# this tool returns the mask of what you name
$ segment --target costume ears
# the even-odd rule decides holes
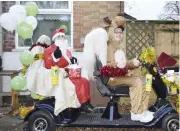
[[[126,21],[124,17],[123,18],[123,14],[119,13],[114,19],[115,20],[112,20],[107,16],[103,18],[104,23],[107,25],[106,28],[110,27],[112,25],[116,27],[123,27],[124,29],[126,22]]]

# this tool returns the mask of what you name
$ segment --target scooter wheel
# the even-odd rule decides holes
[[[41,110],[34,112],[30,117],[28,121],[28,127],[29,131],[54,131],[56,130],[56,126],[54,121],[50,115],[46,112]]]
[[[178,131],[179,129],[179,115],[176,113],[172,113],[168,115],[163,118],[162,124],[162,128],[166,131]]]

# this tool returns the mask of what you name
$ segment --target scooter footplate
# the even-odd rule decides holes
[[[110,120],[102,118],[101,119],[102,113],[90,113],[88,114],[81,114],[78,119],[74,122],[68,125],[64,125],[66,126],[70,126],[87,127],[107,127],[111,128],[122,127],[128,128],[141,127],[143,126],[143,123],[138,122],[134,121],[131,120],[130,115],[129,113],[129,115],[125,114],[121,114],[122,118],[115,120],[110,121]]]

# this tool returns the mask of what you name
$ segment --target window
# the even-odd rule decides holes
[[[37,28],[33,31],[33,35],[32,39],[28,39],[23,42],[21,38],[19,37],[17,33],[16,34],[16,48],[24,48],[24,46],[29,47],[33,44],[31,43],[35,43],[39,37],[40,36],[44,34],[49,36],[51,38],[54,31],[62,25],[66,25],[68,29],[66,33],[66,38],[67,36],[68,42],[70,47],[73,47],[72,26],[73,28],[72,15],[72,10],[71,5],[72,5],[70,0],[65,0],[67,1],[35,1],[38,6],[39,10],[39,14],[36,17],[38,21],[38,23]],[[22,2],[17,2],[17,4],[25,5],[26,1],[20,1]]]

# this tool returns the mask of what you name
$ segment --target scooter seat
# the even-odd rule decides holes
[[[110,92],[116,96],[129,96],[129,86],[125,85],[119,85],[117,86],[107,86],[107,87],[110,91]]]

